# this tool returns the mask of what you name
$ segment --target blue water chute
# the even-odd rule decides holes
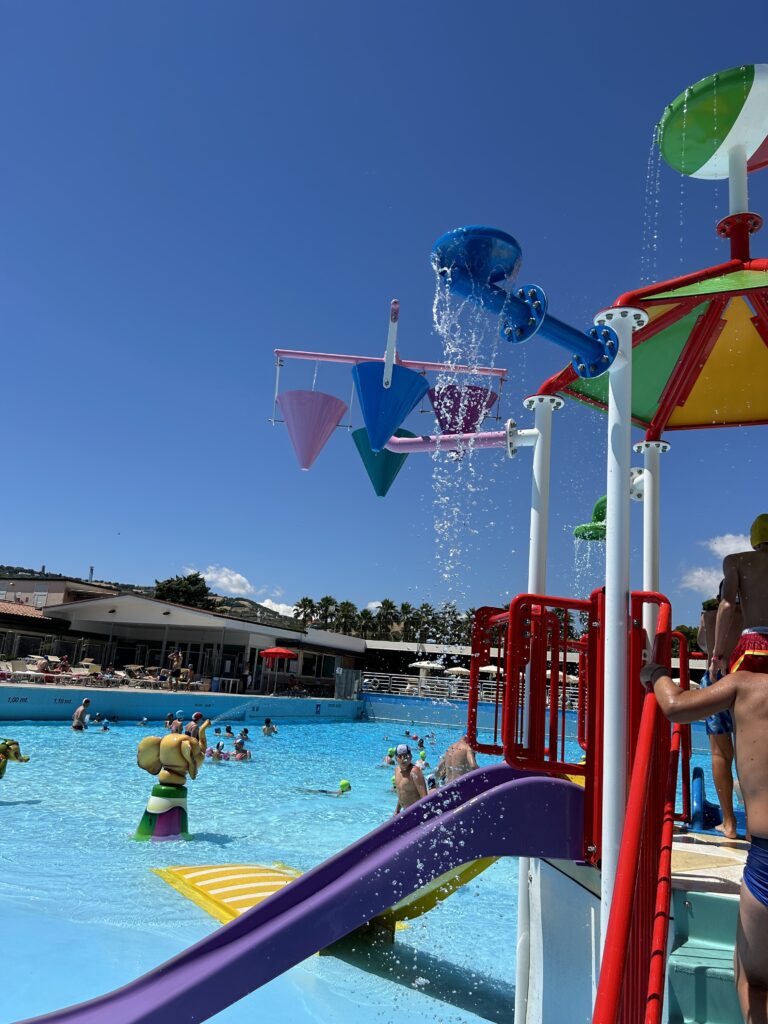
[[[508,291],[498,286],[502,284],[510,285],[518,273],[522,259],[522,248],[510,234],[494,228],[483,226],[465,226],[448,232],[439,238],[433,247],[431,256],[434,269],[440,276],[449,278],[451,291],[461,296],[469,298],[490,312],[499,315],[508,297]]]
[[[375,452],[381,451],[412,410],[416,407],[429,389],[428,381],[418,372],[397,364],[393,364],[390,388],[384,388],[384,363],[377,361],[356,364],[351,370],[371,448]]]

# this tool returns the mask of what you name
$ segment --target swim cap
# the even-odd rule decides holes
[[[391,746],[388,750],[388,756],[391,756],[390,757],[394,756],[396,752],[396,748]]]
[[[750,534],[750,540],[751,546],[755,549],[762,544],[768,544],[768,514],[765,513],[758,516],[751,525]]]
[[[182,719],[184,714],[182,710],[180,710],[176,712],[175,717],[178,719]]]
[[[409,757],[411,754],[410,747],[406,744],[399,744],[396,749],[396,756],[408,755]]]
[[[426,751],[424,750],[420,750],[419,754],[419,758],[422,760],[426,760]]]
[[[198,711],[193,714],[192,719],[195,721],[202,719],[202,715],[203,714]]]
[[[345,779],[342,779],[339,784],[339,789],[340,787],[341,792],[346,792],[351,790],[351,785],[349,781]]]

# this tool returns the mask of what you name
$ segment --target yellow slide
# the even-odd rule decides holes
[[[273,865],[243,864],[182,866],[154,869],[154,873],[221,923],[227,923],[281,889],[302,873],[280,863]],[[498,858],[481,858],[468,863],[435,879],[374,919],[375,923],[391,929],[405,921],[421,916],[490,866]]]

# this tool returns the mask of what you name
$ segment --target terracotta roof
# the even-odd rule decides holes
[[[39,618],[47,618],[43,614],[42,610],[27,604],[19,602],[0,601],[0,614]]]

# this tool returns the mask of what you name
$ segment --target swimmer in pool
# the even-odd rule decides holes
[[[427,795],[427,786],[420,766],[412,762],[412,754],[409,746],[403,743],[397,746],[396,751],[397,767],[395,773],[395,781],[398,798],[394,814],[396,815],[419,800]]]
[[[327,795],[335,797],[340,797],[351,791],[352,787],[349,781],[345,779],[342,779],[339,784],[339,789],[334,791],[327,789],[315,789],[303,788],[299,791],[309,794],[314,794]]]

